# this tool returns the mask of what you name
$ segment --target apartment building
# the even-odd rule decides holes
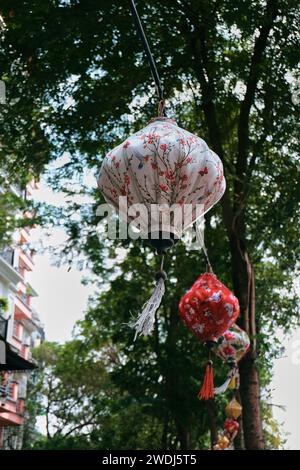
[[[32,307],[32,300],[37,294],[34,289],[26,280],[27,273],[34,269],[33,253],[29,247],[29,229],[23,228],[15,235],[14,246],[0,250],[0,449],[20,449],[22,445],[22,432],[11,432],[13,428],[19,427],[21,431],[24,420],[24,403],[26,399],[27,383],[31,378],[32,372],[36,367],[30,349],[39,345],[44,338],[44,330],[38,315]],[[28,185],[25,193],[14,187],[12,190],[29,199],[36,186],[34,182]]]

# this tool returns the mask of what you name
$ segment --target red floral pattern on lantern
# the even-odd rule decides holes
[[[168,186],[164,184],[160,184],[159,186],[160,188],[163,192],[167,192],[168,190]]]
[[[165,152],[166,151],[168,147],[167,144],[161,144],[160,146],[160,150],[161,149]]]
[[[200,169],[199,173],[202,177],[203,176],[207,174],[208,174],[208,170],[206,166],[205,169],[204,167],[201,171]]]
[[[230,329],[223,334],[218,340],[217,344],[213,347],[213,352],[225,362],[232,361],[232,360],[238,362],[246,354],[249,349],[250,345],[250,340],[246,332],[239,327],[239,326],[235,324],[230,327]]]
[[[240,310],[238,300],[229,289],[218,280],[214,274],[210,273],[205,273],[200,276],[188,292],[181,299],[179,305],[179,310],[181,318],[188,328],[197,336],[200,341],[205,342],[211,340],[215,341],[219,337],[236,321]]]

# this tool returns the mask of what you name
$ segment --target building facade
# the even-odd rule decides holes
[[[26,399],[27,383],[31,378],[32,372],[36,367],[30,349],[39,345],[44,338],[44,331],[38,315],[32,307],[32,298],[37,295],[33,288],[26,280],[26,274],[34,269],[33,253],[29,248],[29,229],[23,228],[16,234],[14,246],[0,250],[0,449],[20,449],[22,445],[22,426],[24,422],[24,403]],[[35,188],[35,183],[30,183],[26,190],[26,197],[31,197],[32,192]],[[15,187],[13,191],[19,191]]]

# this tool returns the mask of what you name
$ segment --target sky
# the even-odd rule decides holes
[[[55,227],[49,231],[39,227],[31,231],[30,241],[33,246],[38,246],[38,254],[36,254],[34,259],[35,267],[33,271],[28,274],[27,278],[30,283],[38,293],[38,297],[34,298],[32,304],[41,317],[42,322],[45,324],[46,340],[53,341],[63,342],[71,338],[72,330],[76,321],[83,317],[88,303],[88,298],[94,292],[93,285],[82,285],[82,278],[90,273],[84,271],[79,271],[72,266],[71,270],[65,265],[59,267],[55,266],[53,258],[48,249],[50,247],[57,247],[63,244],[67,237],[63,228],[59,227]],[[34,199],[39,202],[46,202],[57,207],[63,207],[65,204],[65,196],[61,193],[53,192],[43,181],[38,189],[34,193]],[[39,248],[42,248],[42,252],[39,252]]]
[[[28,280],[37,292],[39,296],[33,300],[33,306],[38,312],[45,326],[46,340],[51,341],[63,342],[71,339],[73,327],[76,321],[83,317],[88,304],[88,297],[94,293],[94,285],[83,285],[81,281],[88,273],[84,271],[77,271],[74,267],[69,272],[66,266],[58,267],[53,265],[50,254],[46,252],[35,256],[35,267],[33,272],[29,274]],[[285,448],[293,450],[300,450],[300,406],[299,402],[300,378],[300,329],[297,329],[290,338],[282,339],[286,349],[284,357],[276,361],[274,367],[274,377],[271,385],[273,410],[274,416],[281,424],[287,440]],[[46,236],[46,232],[39,228],[32,230],[32,241],[42,241],[45,246],[56,246],[64,241],[65,234],[62,228],[56,228],[51,231],[50,237]],[[64,197],[60,194],[54,194],[45,184],[41,184],[40,188],[36,191],[34,196],[36,200],[51,203],[59,206],[64,204]],[[38,420],[38,427],[42,433],[45,428],[44,416]]]
[[[283,423],[283,429],[287,434],[286,438],[287,440],[286,448],[293,450],[300,450],[300,405],[299,401],[300,381],[300,329],[296,329],[290,338],[284,340],[283,343],[286,347],[286,351],[284,357],[275,361],[273,382],[271,387],[273,391],[273,398],[272,402],[274,406],[273,409],[274,417],[281,423]],[[284,410],[278,408],[278,405],[284,406]]]
[[[68,273],[67,267],[56,267],[51,264],[50,254],[46,254],[35,256],[35,268],[33,273],[28,278],[33,287],[38,293],[38,297],[33,301],[33,306],[41,316],[42,321],[45,325],[46,339],[50,341],[56,341],[63,342],[70,339],[72,331],[75,321],[83,317],[88,301],[89,295],[93,293],[93,289],[91,285],[86,286],[82,285],[81,281],[84,273],[72,268]]]

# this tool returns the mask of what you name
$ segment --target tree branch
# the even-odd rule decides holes
[[[262,64],[264,53],[266,49],[269,35],[278,12],[277,4],[277,0],[268,0],[260,32],[255,42],[248,78],[246,86],[246,91],[244,99],[241,104],[238,128],[238,153],[236,167],[235,195],[239,198],[243,193],[245,184],[244,179],[246,175],[249,149],[249,120],[251,108],[254,102],[257,85],[261,75],[262,69]]]
[[[215,92],[213,82],[213,78],[211,72],[213,67],[210,60],[210,56],[207,44],[205,21],[200,22],[199,16],[198,12],[188,9],[186,12],[186,17],[195,29],[192,32],[187,21],[181,22],[181,32],[186,38],[189,44],[194,57],[194,69],[202,91],[202,105],[208,129],[210,144],[213,149],[222,160],[225,170],[229,168],[225,158],[225,153],[223,149],[220,127],[217,118],[217,114],[214,101]],[[221,202],[224,222],[226,226],[229,235],[231,232],[233,215],[228,191],[226,190]]]
[[[78,430],[80,430],[87,426],[91,425],[95,425],[98,423],[95,421],[96,415],[97,417],[97,412],[94,412],[91,417],[86,421],[77,425],[76,425],[73,427],[63,435],[63,438],[65,438],[72,434],[74,432]]]

